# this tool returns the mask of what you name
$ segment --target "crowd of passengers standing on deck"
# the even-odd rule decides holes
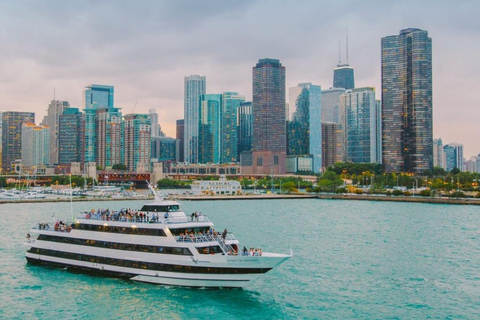
[[[84,212],[85,217],[86,219],[101,220],[111,221],[130,222],[136,222],[155,223],[160,222],[162,217],[162,213],[152,212],[144,212],[137,210],[123,208],[118,211],[107,209],[99,209],[97,210],[93,209],[89,212]],[[163,218],[168,218],[168,213],[163,214]]]

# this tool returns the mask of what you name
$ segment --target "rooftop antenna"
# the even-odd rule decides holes
[[[339,41],[339,58],[338,65],[341,65],[341,41]]]
[[[348,27],[347,29],[346,44],[346,62],[347,66],[349,64],[348,59]]]
[[[55,88],[54,86],[53,95],[53,100],[55,100]]]

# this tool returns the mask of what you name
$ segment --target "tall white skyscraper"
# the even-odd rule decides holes
[[[200,96],[206,94],[206,76],[193,75],[185,77],[184,84],[184,157],[185,161],[191,163],[198,163],[198,150],[199,126],[198,128],[199,120],[199,114]]]
[[[22,126],[22,131],[21,154],[22,163],[25,167],[29,167],[42,165],[49,164],[49,130],[48,126],[38,126],[33,123],[25,122]]]
[[[164,135],[161,129],[161,125],[159,123],[158,112],[157,114],[156,109],[149,109],[149,114],[151,121],[151,136],[152,138],[157,137],[163,137]]]
[[[443,143],[441,138],[437,139],[433,139],[433,147],[434,167],[439,167],[445,169],[445,159],[444,148]]]
[[[52,100],[47,110],[46,123],[50,129],[49,138],[49,158],[50,164],[58,164],[58,155],[59,151],[58,147],[59,135],[59,118],[63,113],[65,109],[70,107],[70,103],[66,101]]]

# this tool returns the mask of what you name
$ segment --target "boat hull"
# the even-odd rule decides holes
[[[175,272],[168,272],[142,269],[138,269],[80,261],[42,255],[26,252],[25,254],[28,262],[32,264],[62,268],[75,272],[79,272],[117,278],[126,278],[135,281],[163,285],[169,285],[191,287],[230,288],[243,288],[251,281],[255,280],[264,273],[272,269],[270,268],[262,268],[263,272],[253,273],[212,274]],[[275,261],[276,265],[289,258],[286,256],[279,261]]]

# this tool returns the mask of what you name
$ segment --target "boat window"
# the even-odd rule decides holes
[[[222,267],[212,267],[188,266],[148,262],[143,262],[95,256],[75,253],[58,251],[54,250],[37,248],[31,248],[28,252],[46,256],[58,257],[60,258],[81,261],[89,261],[109,265],[116,265],[139,269],[141,268],[159,271],[191,273],[216,274],[255,274],[268,272],[272,268],[242,268],[234,267],[230,268]]]
[[[113,226],[111,227],[107,226],[83,224],[77,224],[77,229],[81,230],[94,231],[114,233],[131,234],[145,235],[152,236],[161,236],[165,237],[166,235],[163,229],[139,228],[133,228],[119,227]]]
[[[198,247],[196,248],[199,253],[202,254],[208,254],[223,253],[222,248],[221,250],[220,246],[212,246],[208,247]]]
[[[87,239],[79,239],[67,237],[44,235],[39,235],[39,241],[41,236],[43,241],[57,242],[71,244],[105,248],[111,249],[142,252],[159,253],[165,254],[186,255],[192,256],[190,249],[186,248],[142,245],[124,243],[120,243],[104,241],[98,241]]]

